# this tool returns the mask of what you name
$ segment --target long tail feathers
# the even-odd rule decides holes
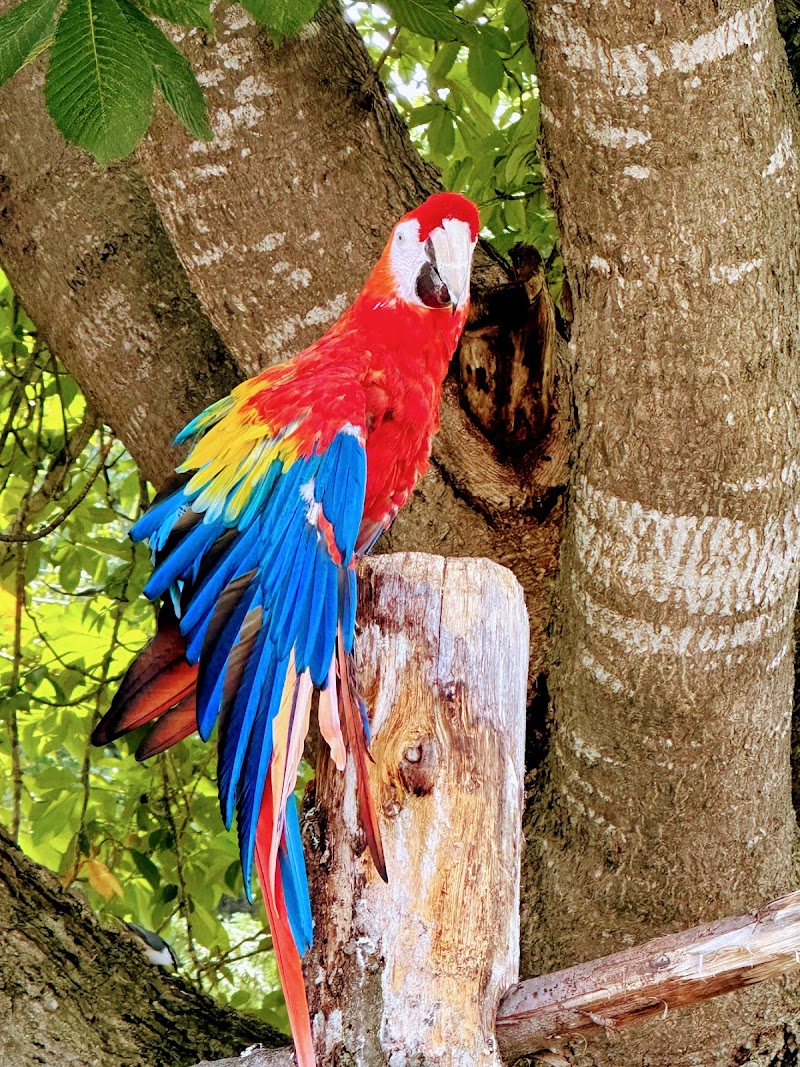
[[[348,749],[352,754],[355,766],[360,819],[375,866],[382,879],[388,881],[386,866],[378,820],[369,780],[367,760],[371,759],[367,731],[351,676],[340,624],[337,643],[341,704],[344,714],[344,723]]]
[[[287,911],[283,880],[283,864],[278,862],[273,850],[275,815],[273,807],[273,788],[268,778],[262,799],[255,844],[255,860],[272,936],[273,947],[286,1002],[298,1067],[315,1067],[315,1057],[309,1017],[309,1012],[300,956]],[[288,802],[293,805],[295,801],[291,797]],[[285,849],[285,840],[280,849]]]

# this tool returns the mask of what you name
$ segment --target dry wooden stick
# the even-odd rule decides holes
[[[768,979],[800,967],[800,891],[776,900],[753,914],[724,919],[660,938],[618,953],[520,983],[509,991],[501,1001],[496,1022],[497,1042],[506,1061],[601,1028],[611,1030]]]

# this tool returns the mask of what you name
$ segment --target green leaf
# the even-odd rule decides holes
[[[66,592],[73,593],[77,590],[81,582],[82,576],[82,564],[78,553],[74,551],[68,554],[61,564],[59,571],[59,578],[61,586]]]
[[[441,41],[453,41],[459,37],[462,24],[446,0],[387,0],[385,5],[398,24],[422,36]]]
[[[154,85],[153,68],[139,40],[115,0],[70,0],[58,24],[45,84],[48,110],[65,138],[87,150],[102,164],[123,158],[135,148],[146,131],[150,122]]]
[[[434,102],[430,102],[414,108],[405,115],[406,123],[410,130],[419,126],[428,124],[437,115],[440,110],[440,106]]]
[[[428,128],[428,138],[431,151],[436,157],[446,158],[452,153],[455,143],[455,132],[452,117],[446,108],[440,107],[437,114],[431,122]]]
[[[507,225],[517,231],[522,232],[526,227],[526,215],[524,202],[519,200],[508,200],[504,205],[504,212]]]
[[[488,23],[475,24],[476,30],[487,46],[501,53],[507,53],[511,51],[511,43],[507,33],[498,27]]]
[[[439,47],[434,58],[428,67],[428,82],[433,87],[437,87],[448,74],[452,68],[462,46],[460,40],[446,43]]]
[[[215,27],[208,0],[137,0],[138,6],[147,13],[164,19],[175,24],[193,27],[199,27],[213,35]]]
[[[51,31],[55,12],[61,0],[24,0],[0,17],[0,86],[9,80],[28,60]]]
[[[312,20],[323,0],[241,0],[243,7],[261,24],[267,28],[276,46],[286,37],[294,35]]]
[[[157,87],[176,116],[194,137],[204,140],[213,139],[213,132],[208,121],[205,98],[188,61],[156,25],[127,0],[117,0],[120,9],[137,35],[141,46],[152,64]]]
[[[494,49],[483,43],[477,43],[470,47],[467,63],[467,69],[470,80],[476,89],[491,100],[502,86],[505,73],[503,61]]]
[[[130,853],[139,872],[148,882],[154,890],[157,890],[160,884],[160,874],[158,869],[151,859],[143,853],[134,849],[130,849]]]
[[[527,35],[529,27],[527,14],[521,0],[508,0],[504,10],[504,21],[510,35],[514,41],[521,41],[525,39]]]

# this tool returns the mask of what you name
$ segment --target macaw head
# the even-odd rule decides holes
[[[469,296],[471,261],[480,226],[477,208],[471,201],[457,193],[439,193],[430,197],[418,207],[404,215],[394,227],[390,239],[373,275],[373,281],[379,283],[381,302],[400,301],[421,308],[459,312],[466,306]]]

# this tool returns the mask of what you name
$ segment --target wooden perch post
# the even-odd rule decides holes
[[[307,814],[305,834],[315,914],[315,942],[305,966],[319,1064],[349,1063],[363,1067],[415,1064],[438,1067],[500,1067],[494,1030],[498,999],[517,979],[525,700],[528,657],[528,624],[521,588],[510,572],[489,561],[407,554],[378,557],[361,565],[359,681],[372,718],[374,767],[371,775],[387,861],[389,884],[382,883],[373,866],[357,821],[353,765],[341,776],[322,755],[317,777],[315,807]]]
[[[786,896],[749,915],[725,919],[659,938],[612,955],[521,983],[503,998],[497,1020],[497,1036],[503,1058],[510,1060],[599,1029],[612,1030],[775,977],[800,967],[800,891]]]

